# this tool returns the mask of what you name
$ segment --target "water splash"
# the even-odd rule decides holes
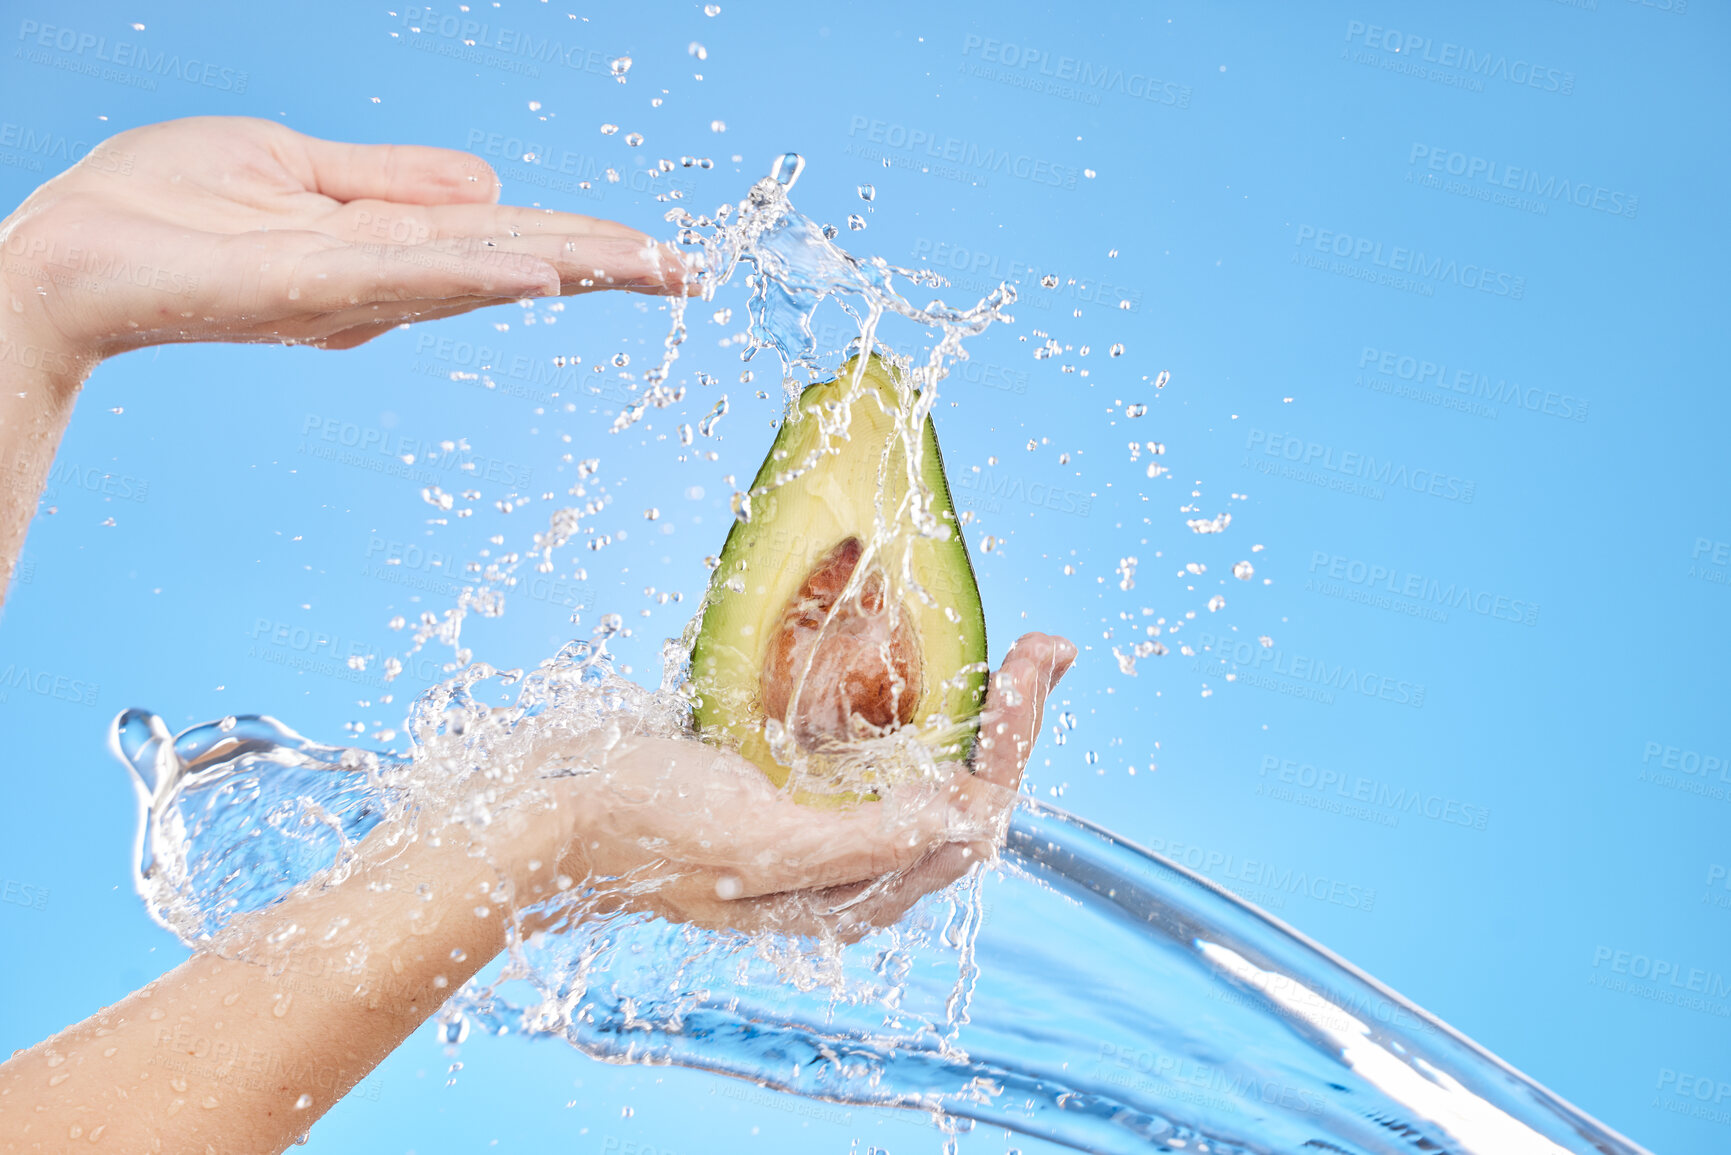
[[[460,990],[441,1013],[447,1041],[460,1043],[471,1027],[562,1039],[601,1061],[687,1065],[834,1102],[922,1110],[939,1119],[986,1122],[1090,1152],[1277,1152],[1642,1155],[1642,1149],[1586,1116],[1373,979],[1213,883],[1063,811],[1024,798],[1016,808],[1003,860],[921,900],[899,923],[853,942],[704,930],[637,913],[598,911],[580,887],[536,909],[542,932],[514,937],[501,973]],[[680,703],[609,675],[600,652],[578,644],[525,679],[516,707],[500,712],[472,705],[473,680],[449,683],[423,700],[417,744],[401,757],[316,745],[267,718],[227,719],[170,737],[157,716],[131,710],[116,720],[114,748],[147,787],[139,886],[157,919],[196,945],[238,911],[256,910],[342,869],[365,834],[416,790],[455,784],[522,751],[525,735],[555,726],[570,734],[624,713],[677,730]]]
[[[678,1063],[828,1100],[926,1111],[950,1128],[975,1119],[1089,1151],[1263,1152],[1313,1150],[1363,1155],[1426,1152],[1639,1155],[1639,1150],[1325,950],[1201,878],[1060,811],[1023,799],[1001,860],[923,898],[899,921],[856,940],[705,930],[599,902],[596,888],[581,884],[531,910],[537,932],[513,934],[502,970],[457,992],[441,1013],[446,1041],[460,1044],[472,1026],[554,1038],[606,1062]],[[653,692],[612,674],[605,647],[622,622],[609,614],[592,640],[572,644],[528,673],[473,664],[417,700],[406,724],[407,750],[389,755],[312,743],[269,717],[234,717],[172,735],[156,715],[131,710],[115,721],[111,746],[136,775],[142,800],[138,885],[153,916],[191,945],[208,943],[233,919],[350,871],[382,822],[433,808],[486,822],[482,787],[518,772],[551,735],[567,740],[621,725],[668,737],[689,735],[684,642],[669,643],[664,687]],[[969,308],[911,304],[908,292],[941,284],[935,275],[849,254],[787,199],[805,161],[787,153],[741,203],[705,216],[669,213],[700,265],[705,300],[744,271],[750,320],[746,358],[773,349],[791,399],[801,374],[822,371],[811,319],[826,300],[840,307],[860,333],[851,352],[880,351],[879,323],[898,317],[942,334],[922,362],[901,363],[909,428],[923,420],[964,340],[1005,317],[1016,291],[1006,283]],[[686,330],[677,306],[661,364],[645,375],[647,405],[672,403],[668,378]],[[544,565],[598,504],[555,516],[535,544]],[[454,646],[469,592],[450,617],[423,617],[416,645],[435,635]],[[519,687],[511,707],[482,705],[483,681]],[[698,431],[713,437],[724,399]],[[585,767],[552,765],[544,775],[581,774]]]
[[[811,320],[825,300],[834,301],[856,325],[860,336],[847,353],[878,351],[877,331],[885,315],[901,317],[943,334],[929,349],[924,363],[906,367],[913,386],[935,390],[955,360],[967,357],[962,342],[998,321],[1010,320],[1003,310],[1016,301],[1016,287],[1006,282],[969,307],[953,307],[936,298],[923,307],[912,304],[904,289],[940,287],[943,281],[932,272],[896,266],[877,256],[859,257],[838,246],[820,225],[794,208],[788,195],[804,169],[805,159],[797,153],[784,153],[738,205],[724,205],[711,216],[698,216],[680,207],[667,212],[667,220],[679,228],[679,242],[690,249],[699,265],[702,296],[708,301],[744,267],[749,290],[750,344],[741,357],[747,361],[762,349],[777,353],[792,396],[798,385],[791,378],[797,368],[822,372]]]

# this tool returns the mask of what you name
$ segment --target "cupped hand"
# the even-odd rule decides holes
[[[580,780],[575,832],[560,868],[567,876],[607,890],[610,904],[652,910],[670,918],[706,926],[811,933],[822,928],[849,938],[894,921],[923,895],[956,879],[976,862],[989,860],[1002,840],[1022,774],[1039,733],[1045,698],[1076,657],[1076,647],[1065,639],[1031,632],[1014,645],[990,684],[971,774],[959,771],[942,784],[896,786],[881,800],[831,809],[797,803],[742,757],[690,740],[625,738],[595,760],[600,769]]]
[[[684,268],[677,254],[625,225],[575,214],[497,205],[499,181],[489,164],[464,152],[416,146],[346,144],[309,137],[270,121],[236,117],[196,117],[120,132],[41,188],[0,225],[0,250],[11,307],[29,312],[41,339],[73,357],[97,358],[140,345],[188,341],[290,342],[345,349],[406,322],[440,317],[510,300],[611,288],[653,293],[684,292]]]

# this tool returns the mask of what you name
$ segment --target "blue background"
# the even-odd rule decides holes
[[[794,201],[820,221],[865,215],[848,247],[950,274],[952,301],[1019,279],[1016,321],[968,344],[975,363],[947,384],[937,418],[959,504],[970,509],[994,659],[1027,627],[1067,633],[1084,651],[1061,693],[1077,724],[1031,768],[1035,790],[1243,891],[1588,1111],[1659,1152],[1710,1152],[1731,1147],[1727,1116],[1700,1117],[1664,1071],[1731,1083],[1731,774],[1726,702],[1731,606],[1723,374],[1728,19],[1719,7],[1684,2],[939,5],[635,4],[592,9],[507,0],[470,11],[328,3],[224,11],[188,3],[2,5],[0,196],[8,207],[109,132],[193,113],[260,115],[325,138],[470,147],[499,167],[507,200],[609,216],[665,236],[669,189],[698,212],[738,198],[783,150],[808,158]],[[102,740],[115,711],[148,705],[175,725],[263,711],[327,742],[391,728],[447,650],[385,689],[346,658],[401,652],[389,618],[445,609],[478,549],[525,549],[583,457],[599,457],[608,548],[577,551],[465,639],[496,665],[532,663],[612,610],[634,631],[618,650],[646,681],[694,605],[727,524],[728,476],[754,472],[780,404],[772,368],[740,384],[738,287],[698,306],[676,376],[688,398],[617,436],[615,352],[652,364],[668,323],[662,301],[621,295],[507,307],[390,334],[355,352],[213,346],[148,349],[101,365],[87,386],[0,625],[11,802],[0,816],[0,935],[0,1049],[26,1046],[156,976],[185,952],[147,918],[130,885],[136,802]],[[456,1151],[936,1150],[942,1139],[921,1116],[809,1104],[685,1071],[606,1067],[546,1041],[471,1040],[448,1087],[449,1056],[423,1031],[314,1129],[311,1150]],[[457,471],[429,448],[459,437],[481,478],[473,517],[431,527],[414,470],[387,471],[404,446],[450,490]],[[198,82],[38,42],[48,25],[219,66]],[[1380,594],[1352,578],[1372,567],[1473,592],[1466,606]],[[1655,959],[1719,987],[1684,1006],[1630,975]],[[1128,677],[1114,657],[1159,618],[1183,627]],[[1329,884],[1294,894],[1244,884],[1265,863]],[[1538,183],[1501,204],[1473,157]],[[726,393],[731,412],[689,451],[675,437]],[[32,692],[22,670],[78,680],[85,703]],[[961,1150],[1042,1149],[982,1127]],[[1155,480],[1128,444],[1164,443]],[[1184,523],[1225,512],[1227,532],[1197,536]],[[323,454],[361,440],[360,466]],[[605,62],[634,59],[622,86]]]

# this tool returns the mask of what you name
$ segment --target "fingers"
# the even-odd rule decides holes
[[[535,256],[474,246],[446,245],[343,244],[309,232],[291,238],[279,233],[261,266],[256,257],[250,267],[259,270],[260,311],[281,316],[307,316],[337,312],[371,304],[470,297],[512,298],[556,295],[560,289],[559,273],[551,264]],[[256,246],[256,242],[243,237],[224,240],[226,246]]]
[[[369,198],[414,205],[489,204],[497,201],[501,182],[489,164],[471,154],[447,149],[408,145],[363,145],[323,140],[296,133],[294,141],[307,163],[290,167],[303,171],[310,189],[342,202]]]
[[[360,200],[335,211],[325,226],[332,234],[360,242],[416,245],[445,243],[532,255],[551,264],[560,272],[561,292],[568,295],[608,288],[656,294],[689,293],[688,282],[693,282],[682,256],[670,246],[657,244],[650,237],[624,224],[576,214],[509,206],[463,204],[425,207]]]
[[[1015,792],[1040,730],[1045,700],[1052,688],[1074,662],[1077,652],[1074,644],[1062,638],[1032,632],[1015,642],[992,681],[983,712],[975,760],[976,775],[997,786]]]

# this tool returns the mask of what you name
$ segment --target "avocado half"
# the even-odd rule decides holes
[[[886,776],[969,757],[986,683],[986,632],[979,590],[949,490],[933,421],[928,414],[915,430],[895,369],[875,354],[847,362],[835,379],[805,388],[749,488],[750,518],[734,522],[712,576],[689,660],[698,733],[736,749],[796,796],[867,798]]]

